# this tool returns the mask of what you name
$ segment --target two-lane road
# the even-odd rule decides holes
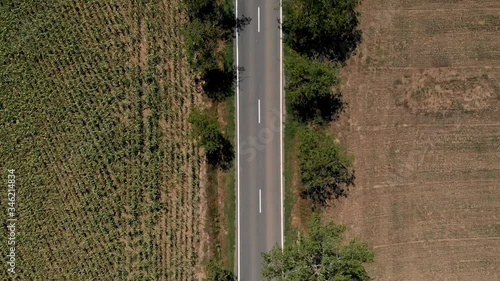
[[[251,24],[245,27],[236,40],[236,65],[244,67],[245,71],[239,73],[237,96],[237,165],[238,231],[237,250],[238,256],[237,263],[239,280],[248,281],[261,281],[262,252],[268,251],[276,244],[282,245],[283,234],[282,175],[282,96],[281,33],[278,20],[281,13],[279,0],[236,0],[236,10],[238,18],[244,15],[252,18]]]

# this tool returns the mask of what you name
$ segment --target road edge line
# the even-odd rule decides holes
[[[239,28],[235,27],[235,32],[236,40],[235,38],[236,60],[236,114],[237,142],[236,140],[237,148],[237,153],[236,157],[237,161],[237,170],[236,168],[237,176],[237,233],[237,276],[240,276],[240,252],[241,254],[240,247],[241,236],[240,225],[240,143],[239,145],[240,135],[239,110],[239,47],[239,41],[238,39],[239,35],[238,29]],[[238,0],[235,0],[235,15],[236,21],[238,18]]]
[[[283,24],[283,16],[282,7],[284,1],[280,0],[280,128],[280,163],[281,195],[281,244],[282,250],[284,247],[284,206],[283,197],[284,193],[283,188],[283,30],[282,32]]]

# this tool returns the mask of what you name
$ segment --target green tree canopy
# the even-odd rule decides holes
[[[194,108],[191,113],[188,120],[193,126],[193,130],[195,137],[199,139],[199,144],[206,149],[207,159],[209,163],[215,166],[219,166],[223,168],[227,168],[234,158],[234,150],[231,143],[222,133],[217,119],[206,111]]]
[[[268,280],[274,280],[283,281],[287,280],[294,281],[365,281],[370,279],[362,263],[372,262],[374,258],[373,252],[368,248],[367,244],[356,239],[352,240],[347,243],[343,242],[343,235],[346,230],[346,226],[329,223],[324,224],[319,216],[314,216],[311,221],[307,232],[295,240],[286,242],[283,249],[277,246],[267,253],[263,253],[263,277]]]
[[[236,70],[233,66],[232,58],[232,54],[228,55],[231,45],[227,43],[235,35],[235,28],[241,31],[244,27],[250,23],[251,18],[243,16],[236,19],[231,5],[226,4],[219,1],[207,0],[184,0],[184,5],[189,17],[189,21],[185,28],[184,32],[186,43],[187,54],[192,68],[199,74],[199,81],[208,97],[215,100],[222,100],[233,94],[233,88],[236,77]]]
[[[207,24],[207,22],[195,18],[191,20],[189,24],[185,26],[186,36],[185,35],[188,54],[192,65],[197,67],[202,74],[203,74],[210,70],[218,68],[217,63],[223,58],[223,54],[220,52],[213,51],[217,49],[217,39],[223,37],[223,31],[215,25],[211,24]]]
[[[210,262],[207,267],[208,275],[209,275],[206,281],[236,281],[237,279],[236,277],[231,271],[223,269],[219,264],[212,262]]]
[[[356,10],[359,0],[283,0],[283,6],[284,20],[282,28],[285,34],[285,42],[295,50],[302,54],[310,56],[325,58],[336,61],[345,61],[355,49],[361,38],[361,31],[357,29],[358,21],[358,13]]]
[[[287,82],[287,89],[286,93],[288,102],[296,119],[303,122],[314,121],[321,123],[331,121],[337,118],[344,108],[341,92],[334,89],[339,83],[337,76],[336,69],[328,64],[315,60],[309,59],[298,54],[292,50],[286,49],[286,56]]]
[[[316,205],[323,206],[327,204],[328,200],[341,196],[346,195],[348,186],[353,184],[355,179],[354,172],[351,168],[352,158],[347,155],[345,151],[338,146],[334,137],[323,132],[309,128],[304,128],[299,135],[299,160],[300,176],[302,183],[301,196],[312,199]]]

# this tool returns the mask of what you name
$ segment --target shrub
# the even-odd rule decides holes
[[[224,168],[228,168],[234,157],[234,149],[231,143],[222,133],[217,119],[206,111],[194,108],[189,117],[189,121],[193,126],[193,131],[196,138],[199,139],[199,144],[205,148],[208,162],[212,165]]]
[[[219,264],[210,261],[207,267],[208,275],[208,279],[205,280],[208,281],[236,281],[237,279],[236,277],[231,271],[223,269]]]

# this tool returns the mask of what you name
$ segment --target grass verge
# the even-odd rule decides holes
[[[299,190],[301,183],[299,177],[295,176],[298,171],[297,155],[298,153],[298,145],[297,134],[300,130],[305,125],[295,120],[291,108],[290,101],[285,98],[286,114],[284,128],[284,189],[284,229],[285,241],[295,240],[298,231],[302,231],[303,222],[308,222],[312,214],[312,207],[309,201],[301,198],[299,194]],[[285,45],[284,54],[284,65],[285,77],[289,77],[287,69],[287,64],[293,63],[287,58],[290,54],[290,50]],[[286,84],[285,91],[286,93]]]
[[[285,187],[284,202],[284,230],[285,240],[290,238],[294,236],[294,232],[292,228],[292,218],[291,218],[293,206],[296,199],[293,192],[293,170],[292,155],[296,150],[295,134],[296,132],[297,126],[296,122],[292,120],[292,116],[287,111],[284,127],[284,183]]]
[[[227,259],[228,263],[226,268],[233,269],[234,265],[236,236],[235,229],[236,220],[235,216],[236,208],[236,168],[234,164],[226,175],[226,185],[227,201],[224,210],[226,215],[226,219],[225,223],[227,224],[226,228],[228,232],[227,235],[228,240]],[[227,122],[226,131],[228,138],[234,142],[236,138],[235,133],[236,126],[235,121],[235,102],[234,95],[226,99],[226,118]]]
[[[224,204],[224,212],[226,215],[226,219],[223,223],[227,224],[223,227],[227,230],[227,234],[228,246],[224,254],[228,256],[224,257],[227,262],[226,266],[229,270],[233,271],[235,264],[234,260],[235,258],[235,246],[236,242],[235,238],[236,210],[236,167],[234,162],[230,169],[226,173],[225,197],[227,200]],[[236,119],[235,97],[234,93],[225,100],[226,137],[233,143],[233,147],[236,147],[236,128],[235,117]],[[224,56],[224,60],[227,68],[232,68],[234,64],[234,40],[228,40],[225,45]],[[234,9],[234,2],[230,0],[225,1],[226,10],[231,11]]]

